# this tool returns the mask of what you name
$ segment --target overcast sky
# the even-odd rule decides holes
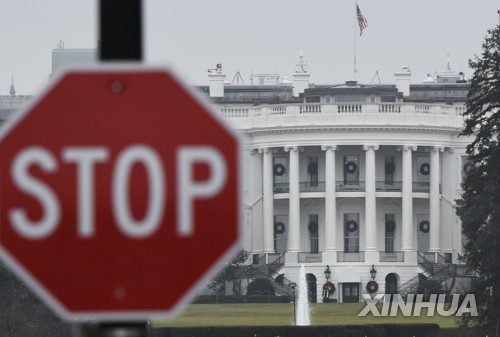
[[[412,69],[412,83],[419,83],[430,73],[444,70],[448,54],[453,70],[464,72],[467,78],[471,73],[467,65],[468,59],[481,52],[481,44],[488,29],[498,24],[500,3],[496,0],[358,0],[359,7],[369,24],[360,38],[355,15],[355,0],[210,0],[144,0],[145,16],[145,64],[169,64],[190,84],[207,84],[207,69],[221,62],[230,83],[238,70],[247,84],[251,73],[277,73],[290,78],[297,66],[299,51],[304,53],[312,80],[319,84],[341,83],[352,78],[354,46],[356,40],[358,80],[363,83],[379,82],[373,77],[378,70],[382,83],[394,83],[393,72],[407,65]],[[97,39],[97,0],[0,0],[0,95],[8,94],[12,74],[18,94],[36,94],[46,85],[51,71],[51,52],[62,39],[66,48],[95,48]]]

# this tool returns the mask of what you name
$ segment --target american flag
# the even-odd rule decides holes
[[[364,29],[368,26],[366,18],[362,15],[361,11],[358,5],[356,3],[357,11],[357,18],[360,29],[360,36],[361,36]]]

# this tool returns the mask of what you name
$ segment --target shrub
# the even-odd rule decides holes
[[[268,279],[256,279],[248,285],[247,291],[247,295],[275,295],[275,291],[273,286],[270,280]]]

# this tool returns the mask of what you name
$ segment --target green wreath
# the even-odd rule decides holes
[[[307,170],[310,175],[316,175],[318,172],[318,167],[317,163],[313,162],[310,162],[308,166]]]
[[[314,221],[310,221],[308,225],[308,229],[310,233],[317,233],[318,231],[318,226],[317,222]]]
[[[275,164],[273,169],[274,175],[279,176],[281,176],[285,174],[286,170],[285,166],[281,164]]]
[[[357,171],[357,167],[356,163],[352,162],[347,162],[346,164],[345,162],[344,168],[347,174],[353,174]]]
[[[422,175],[426,176],[430,174],[430,165],[429,163],[425,163],[421,165],[419,170]]]
[[[366,286],[366,289],[370,294],[375,293],[377,292],[379,287],[377,282],[373,280],[371,281],[369,281]]]
[[[421,222],[420,221],[419,227],[420,231],[424,233],[428,233],[430,229],[430,225],[429,221],[425,220]]]
[[[276,235],[277,234],[283,234],[285,231],[285,226],[283,222],[279,222],[275,223],[275,227],[274,227]]]
[[[334,284],[328,281],[323,285],[323,289],[322,296],[323,300],[328,300],[330,296],[330,295],[334,294],[335,290],[335,288]]]
[[[466,174],[468,174],[472,168],[473,166],[472,162],[471,161],[467,161],[464,165],[463,168],[463,172]]]
[[[357,231],[358,227],[358,226],[357,222],[353,220],[348,220],[345,225],[348,232],[352,232],[350,233]]]

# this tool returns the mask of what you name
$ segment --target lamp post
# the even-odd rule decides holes
[[[292,282],[288,284],[290,285],[288,286],[292,289],[292,293],[293,309],[294,325],[296,325],[296,295],[295,291],[297,284],[293,282]]]
[[[329,280],[331,276],[331,271],[329,265],[327,265],[324,271],[324,274],[327,281],[329,281]]]
[[[370,270],[370,274],[373,281],[374,280],[376,276],[377,272],[377,271],[372,263],[372,266]]]

